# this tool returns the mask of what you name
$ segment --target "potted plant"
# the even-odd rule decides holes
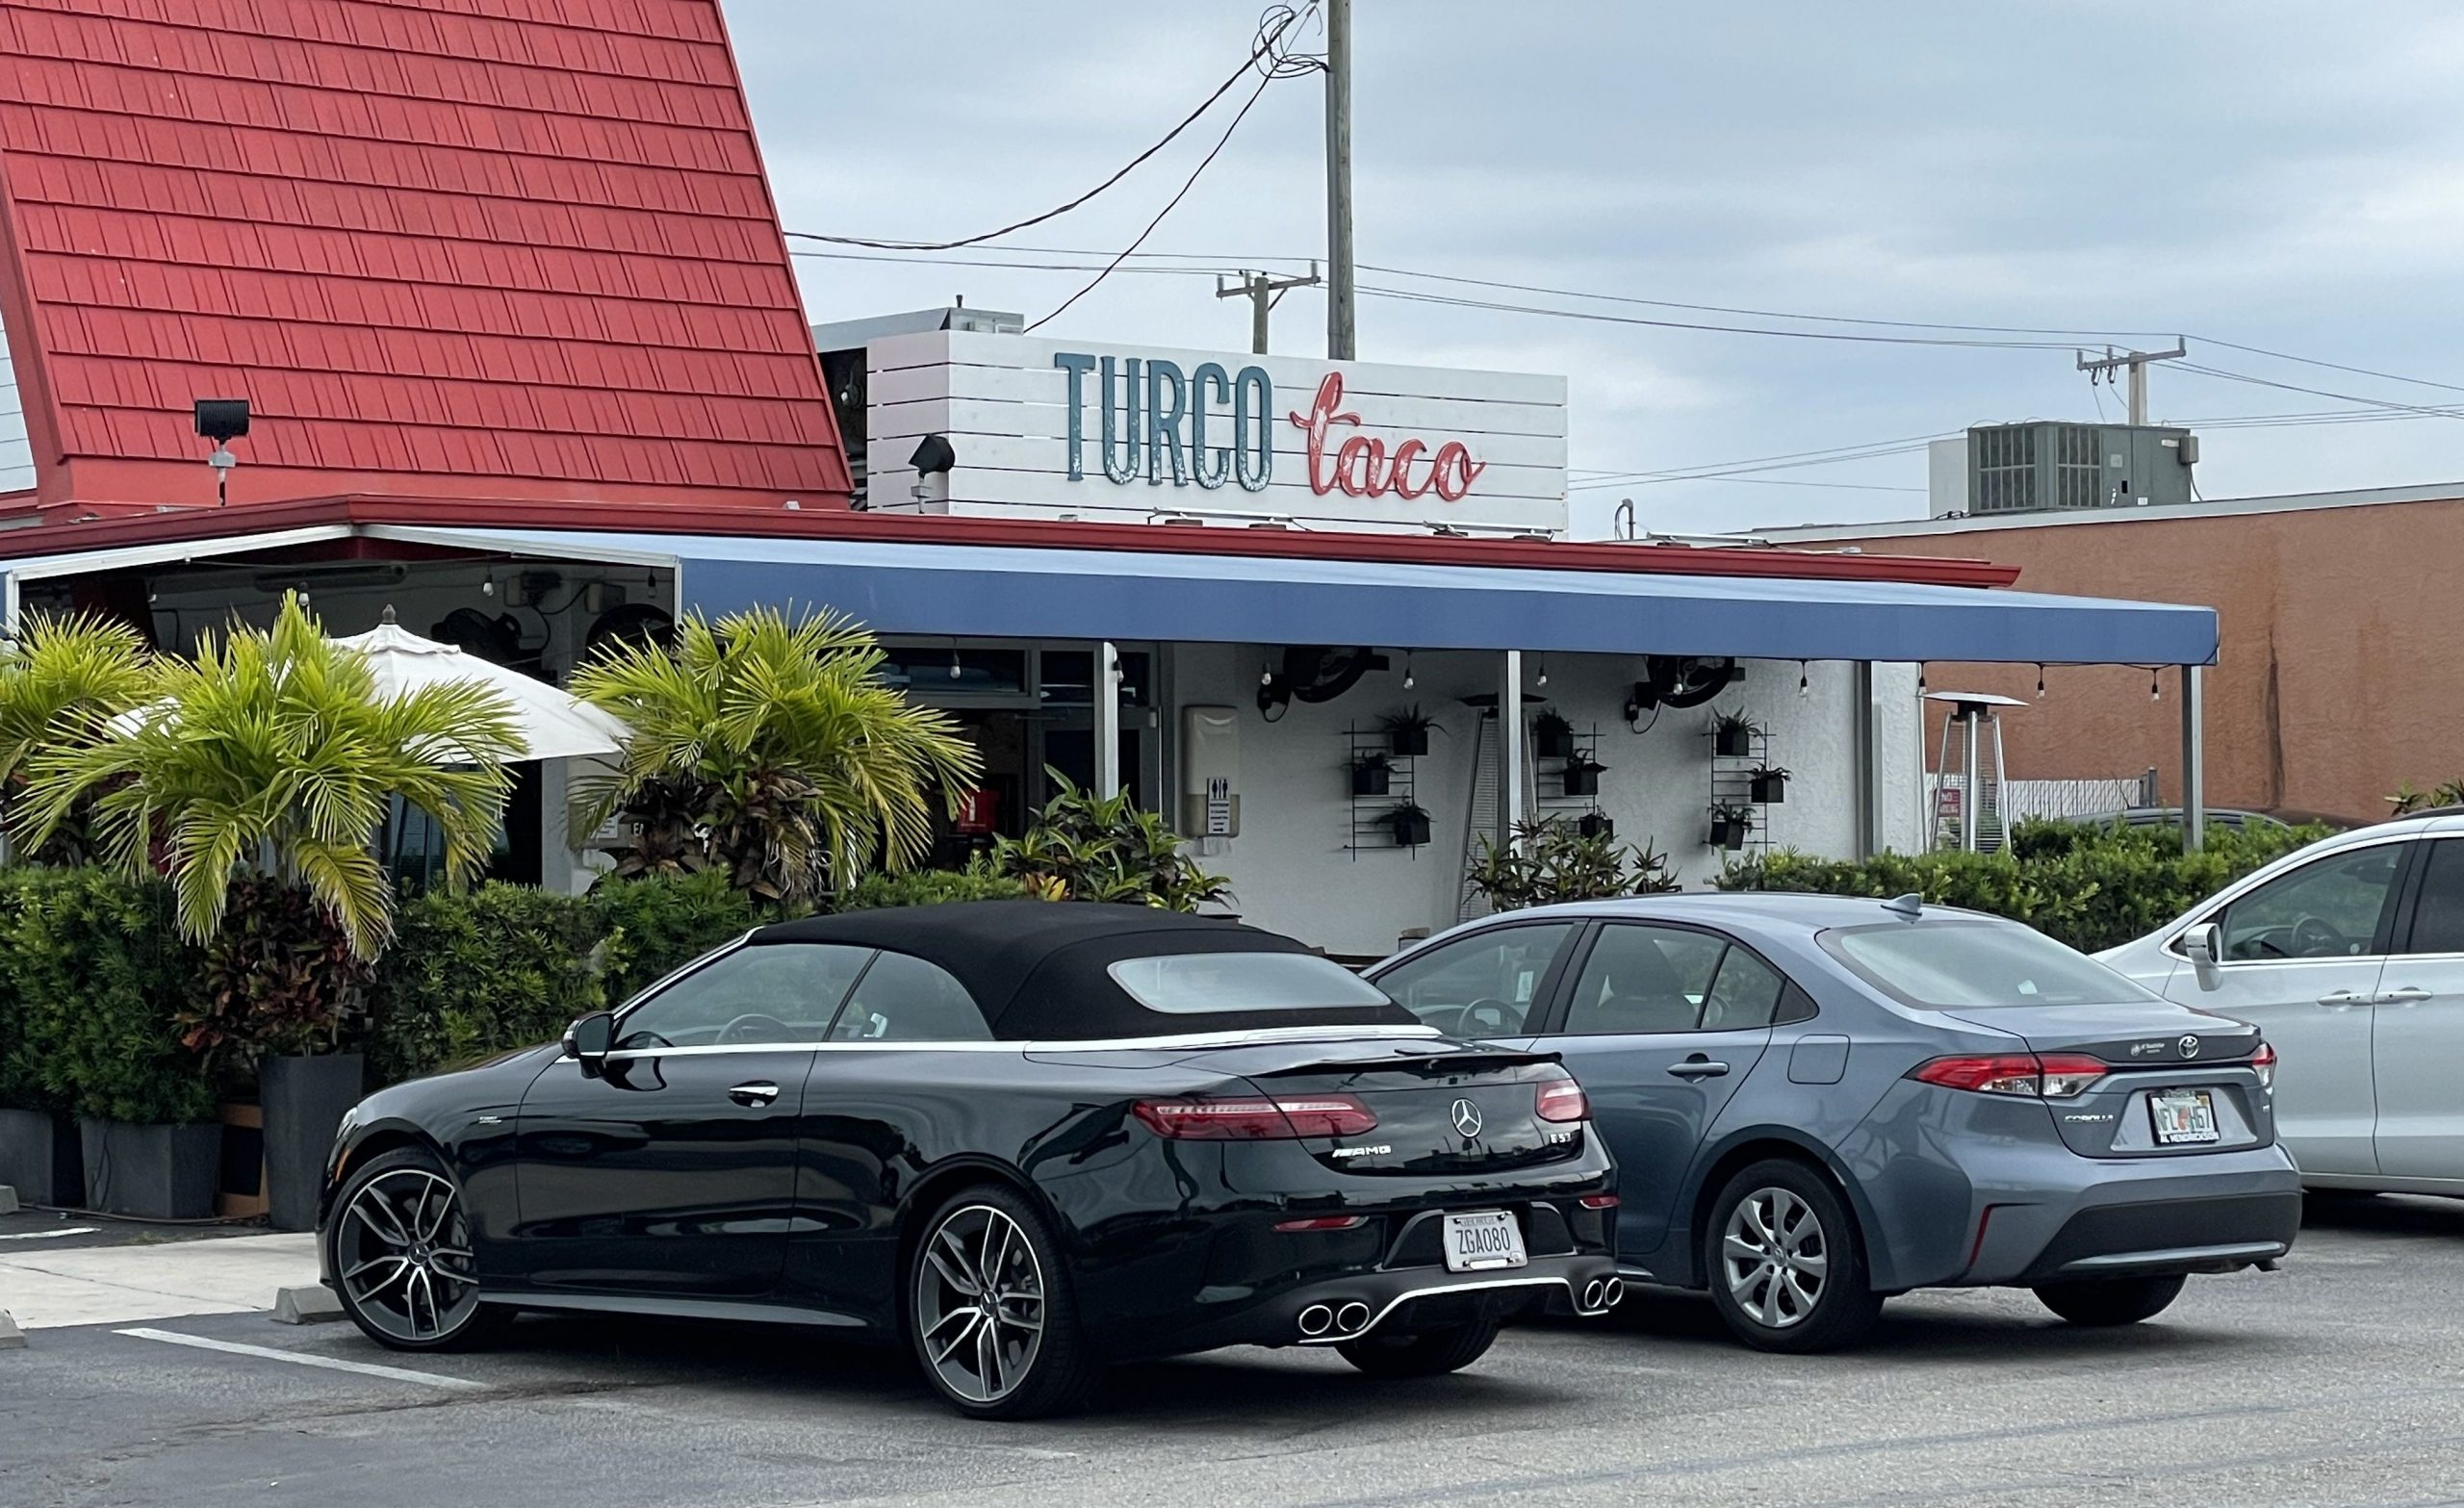
[[[1599,776],[1606,767],[1586,756],[1578,756],[1567,761],[1563,773],[1563,792],[1568,797],[1597,796],[1599,790]]]
[[[1614,824],[1604,811],[1596,808],[1582,814],[1578,821],[1577,830],[1579,836],[1588,839],[1605,839],[1614,837]]]
[[[1646,844],[1630,848],[1616,844],[1605,831],[1592,832],[1561,818],[1539,818],[1517,825],[1512,842],[1502,847],[1482,834],[1465,882],[1497,912],[1537,906],[1671,891],[1678,887],[1667,872],[1666,859]]]
[[[1752,803],[1766,805],[1784,804],[1785,800],[1785,787],[1792,772],[1783,768],[1762,764],[1755,767],[1750,773],[1750,790]]]
[[[1354,797],[1369,797],[1385,796],[1390,792],[1392,770],[1388,754],[1383,752],[1373,751],[1362,754],[1350,767],[1351,790]]]
[[[1767,735],[1767,728],[1740,711],[1716,713],[1712,732],[1715,755],[1723,757],[1751,756],[1755,739]]]
[[[1547,708],[1537,713],[1532,724],[1535,757],[1564,759],[1572,758],[1575,753],[1574,730],[1568,720],[1553,708]]]
[[[1431,822],[1428,814],[1416,804],[1406,802],[1397,805],[1388,813],[1386,819],[1393,832],[1397,846],[1415,848],[1428,844],[1431,838]]]
[[[1428,735],[1436,724],[1415,703],[1408,708],[1385,715],[1379,722],[1388,741],[1389,751],[1394,756],[1410,757],[1428,754]]]
[[[1710,828],[1708,841],[1710,846],[1732,852],[1742,849],[1754,823],[1752,808],[1744,805],[1722,803],[1710,806]]]

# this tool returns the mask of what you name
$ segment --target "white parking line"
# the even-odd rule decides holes
[[[0,1235],[0,1240],[55,1239],[64,1237],[93,1234],[96,1228],[89,1227],[64,1228],[13,1233]]]
[[[355,1362],[141,1327],[117,1330],[116,1334],[197,1348],[284,1362],[315,1367],[349,1372],[451,1391],[484,1391],[488,1385],[476,1381],[386,1366]]]

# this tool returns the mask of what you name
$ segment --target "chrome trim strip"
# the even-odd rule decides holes
[[[1383,1026],[1353,1028],[1280,1028],[1226,1033],[1171,1035],[1116,1039],[935,1042],[866,1041],[723,1044],[612,1050],[605,1057],[612,1061],[680,1056],[713,1056],[754,1053],[816,1052],[985,1052],[1021,1055],[1029,1053],[1122,1052],[1183,1048],[1226,1048],[1279,1043],[1431,1040],[1444,1035],[1434,1027]]]
[[[1578,1314],[1587,1316],[1609,1313],[1607,1309],[1584,1310],[1573,1278],[1564,1276],[1532,1276],[1435,1285],[1408,1291],[1392,1299],[1357,1330],[1300,1340],[1297,1343],[1304,1345],[1331,1345],[1372,1333],[1399,1306],[1423,1297],[1497,1289],[1562,1287]]]

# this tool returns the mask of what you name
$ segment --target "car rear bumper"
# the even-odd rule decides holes
[[[1426,1326],[1516,1317],[1535,1312],[1565,1316],[1597,1316],[1613,1310],[1624,1290],[1614,1261],[1605,1254],[1533,1258],[1521,1268],[1455,1273],[1441,1267],[1390,1268],[1332,1278],[1284,1291],[1174,1337],[1173,1350],[1196,1350],[1230,1345],[1330,1345],[1381,1331],[1400,1333]]]
[[[1982,1196],[1974,1216],[1971,1252],[1957,1285],[2038,1285],[2097,1278],[2233,1271],[2287,1254],[2302,1219],[2299,1175],[2282,1149],[2271,1147],[2200,1159],[2116,1163],[2078,1161],[2076,1185],[2028,1189],[2024,1198],[1998,1193]]]

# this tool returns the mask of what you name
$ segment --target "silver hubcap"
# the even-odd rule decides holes
[[[479,1302],[476,1276],[457,1192],[449,1180],[419,1168],[398,1168],[374,1177],[356,1191],[342,1215],[335,1238],[335,1269],[346,1298],[360,1315],[385,1334],[408,1342],[430,1342],[449,1336],[469,1320]]]
[[[962,1399],[988,1404],[1009,1395],[1026,1379],[1040,1351],[1044,1318],[1044,1282],[1030,1240],[1014,1219],[992,1206],[975,1205],[959,1208],[941,1219],[927,1239],[917,1270],[914,1313],[927,1361],[944,1386]]]
[[[1755,1191],[1736,1206],[1722,1237],[1722,1265],[1729,1292],[1740,1310],[1756,1323],[1783,1330],[1807,1320],[1820,1301],[1828,1276],[1829,1240],[1819,1219],[1806,1200],[1784,1189],[1769,1188]]]

